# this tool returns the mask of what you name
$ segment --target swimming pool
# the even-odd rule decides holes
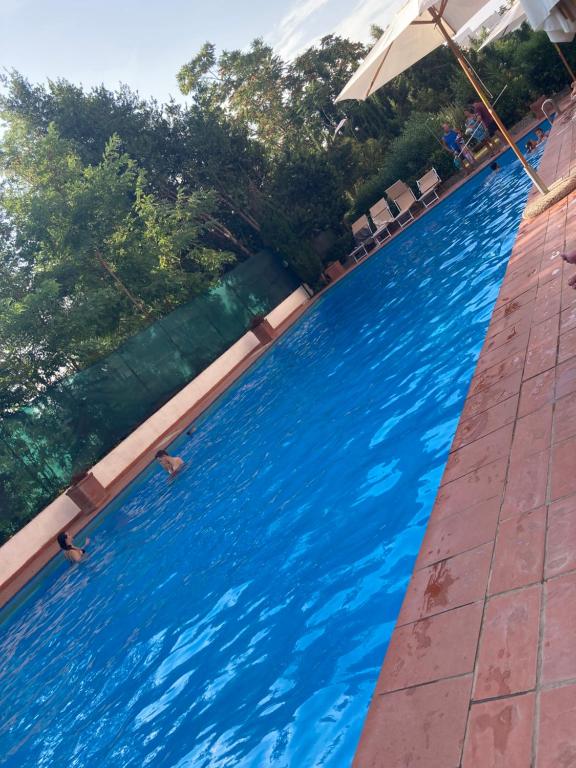
[[[172,483],[154,466],[92,526],[91,558],[76,568],[59,562],[0,626],[1,753],[5,766],[153,766],[177,768],[285,766],[342,768],[350,763],[375,682],[416,556],[530,184],[517,163],[508,157],[501,172],[475,178],[326,294],[199,422],[196,432],[172,447],[190,463],[188,469]]]

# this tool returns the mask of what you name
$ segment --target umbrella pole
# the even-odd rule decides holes
[[[572,82],[576,81],[576,76],[573,71],[565,57],[560,47],[557,43],[553,43],[554,46],[565,68],[569,74]]]
[[[443,24],[440,15],[433,7],[428,10],[433,17],[437,27],[445,39],[448,46],[456,58],[463,71],[493,119],[502,135],[512,150],[516,155],[520,161],[525,171],[541,194],[545,194],[549,192],[548,188],[531,165],[527,161],[517,146],[495,110],[493,108],[484,90],[467,63],[459,47],[452,39]]]

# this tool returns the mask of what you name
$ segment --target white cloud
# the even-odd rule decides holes
[[[288,59],[292,58],[311,43],[313,36],[307,34],[307,21],[319,10],[329,2],[329,0],[298,0],[281,20],[275,32],[273,42],[274,47],[282,57]]]
[[[391,11],[401,6],[407,0],[358,0],[354,3],[350,0],[297,0],[290,8],[273,31],[268,37],[275,50],[285,59],[290,60],[307,48],[318,43],[323,36],[333,34],[364,42],[371,42],[370,28],[373,23],[385,27],[391,17]]]
[[[333,33],[353,40],[365,42],[370,41],[370,28],[372,24],[376,24],[384,28],[390,19],[392,10],[403,5],[399,0],[359,0],[354,7],[351,13],[339,22],[335,28]]]

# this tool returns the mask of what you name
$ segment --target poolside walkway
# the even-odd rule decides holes
[[[553,255],[555,251],[576,249],[576,193],[535,219],[521,224],[416,565],[379,678],[354,763],[357,768],[569,768],[576,765],[576,292],[566,285],[576,270]],[[555,123],[539,171],[548,184],[576,168],[576,122],[561,118]]]

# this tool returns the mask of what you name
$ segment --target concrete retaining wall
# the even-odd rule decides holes
[[[151,458],[151,453],[159,444],[166,445],[180,433],[185,425],[182,421],[197,406],[209,407],[211,394],[244,363],[252,357],[260,347],[259,341],[253,333],[249,331],[169,401],[156,412],[91,469],[94,475],[104,487],[116,486],[107,503],[122,490],[121,479],[126,476],[125,486],[131,481],[130,470],[138,465],[140,470]],[[0,593],[40,554],[50,548],[51,554],[56,535],[79,518],[80,510],[72,500],[63,494],[56,499],[0,548]],[[299,288],[267,315],[268,322],[276,329],[284,323],[310,299],[304,288]],[[45,563],[41,562],[36,569],[32,567],[28,579]]]

